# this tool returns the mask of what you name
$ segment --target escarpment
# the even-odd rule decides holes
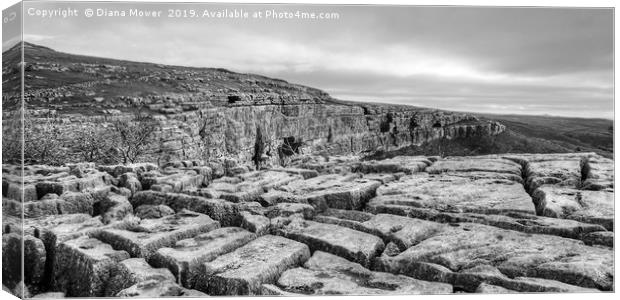
[[[64,132],[59,138],[67,145],[75,142],[74,133],[90,128],[110,128],[115,120],[132,119],[136,111],[150,115],[157,123],[154,141],[143,161],[198,159],[213,157],[229,157],[242,161],[265,161],[275,163],[297,153],[356,154],[381,150],[393,150],[413,145],[419,145],[436,139],[498,134],[505,130],[504,126],[496,122],[482,121],[471,115],[402,105],[360,103],[336,100],[323,91],[257,75],[235,73],[221,69],[193,68],[130,62],[66,54],[43,47],[26,43],[24,48],[26,85],[24,98],[29,118],[35,126],[57,127]],[[48,80],[53,76],[65,76],[66,81]],[[8,64],[4,71],[10,72],[12,68]]]
[[[220,107],[180,114],[168,115],[160,121],[164,129],[161,133],[161,138],[165,139],[163,151],[177,158],[191,158],[203,156],[230,156],[242,161],[250,161],[253,157],[266,159],[275,162],[285,156],[302,153],[314,153],[339,154],[371,152],[381,149],[390,150],[413,145],[418,145],[436,139],[444,137],[450,138],[474,135],[492,135],[502,132],[504,128],[501,124],[489,122],[481,122],[468,115],[410,108],[406,110],[383,112],[361,105],[344,105],[325,103],[308,104],[256,105]],[[263,153],[256,153],[257,137],[260,133],[261,139]]]

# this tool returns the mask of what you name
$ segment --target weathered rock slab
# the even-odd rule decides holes
[[[377,197],[371,200],[371,204],[378,201],[391,204],[433,209],[443,212],[452,212],[459,213],[466,212],[490,214],[497,214],[517,212],[535,214],[535,208],[531,198],[527,193],[522,185],[514,181],[497,179],[476,179],[442,174],[438,175],[422,173],[403,177],[399,181],[389,183],[377,189]]]
[[[175,214],[158,219],[143,219],[134,227],[126,229],[116,229],[112,228],[99,231],[93,234],[97,238],[111,245],[116,249],[125,250],[133,257],[143,257],[148,261],[155,252],[160,248],[174,245],[177,241],[195,236],[199,234],[211,231],[220,227],[219,223],[206,215],[184,210]]]
[[[577,188],[582,176],[582,163],[581,158],[574,158],[576,159],[556,160],[531,161],[526,164],[526,185],[531,192],[542,185],[552,185]]]
[[[322,214],[313,219],[319,222],[333,224],[372,234],[382,238],[385,243],[393,243],[402,251],[416,244],[420,241],[431,235],[445,225],[438,223],[415,218],[390,214],[364,215],[361,213],[330,209],[327,214]]]
[[[151,279],[150,280],[142,281],[133,285],[132,286],[120,291],[116,296],[124,298],[132,297],[147,298],[176,297],[183,297],[202,298],[210,296],[197,290],[187,289],[182,287],[173,281],[171,280],[163,281]]]
[[[173,281],[176,279],[168,269],[162,268],[157,269],[152,267],[142,258],[131,258],[119,262],[115,271],[112,275],[107,284],[105,295],[109,297],[115,296],[117,294],[122,290],[128,288],[137,283],[149,280],[164,281]]]
[[[447,172],[482,172],[505,173],[521,177],[522,170],[521,165],[512,161],[504,159],[469,158],[453,157],[452,158],[444,159],[437,161],[426,169],[427,173],[436,174]]]
[[[557,218],[565,218],[588,223],[599,224],[603,226],[608,230],[613,230],[614,216],[614,193],[606,191],[595,191],[579,190],[571,188],[546,185],[534,190],[533,197],[535,200],[538,213],[542,215]]]
[[[273,168],[269,169],[272,171],[283,172],[290,173],[288,174],[300,175],[305,179],[313,178],[319,176],[319,173],[315,170],[296,168]]]
[[[183,194],[151,191],[142,191],[137,193],[132,197],[131,202],[134,208],[143,205],[166,205],[177,211],[185,209],[204,214],[221,223],[222,226],[238,226],[241,220],[238,208],[235,204],[221,199],[212,199],[196,196],[191,196]]]
[[[452,213],[442,212],[432,209],[401,205],[394,205],[392,201],[388,199],[378,197],[370,201],[367,210],[378,214],[382,213],[392,215],[397,215],[443,223],[451,223],[468,222],[494,226],[499,228],[513,230],[527,233],[544,234],[554,235],[574,239],[584,239],[588,233],[603,232],[607,229],[601,225],[586,223],[568,219],[563,219],[520,213],[511,213],[507,215],[468,213]]]
[[[57,251],[55,277],[56,289],[65,293],[70,297],[103,297],[111,276],[116,270],[119,262],[130,257],[127,252],[114,250],[111,246],[96,239],[85,237],[74,239],[61,243]]]
[[[585,179],[582,185],[582,189],[591,190],[604,190],[613,191],[614,187],[614,164],[613,160],[601,157],[589,157],[583,161],[583,170],[582,174],[585,175]]]
[[[187,239],[181,240],[176,242],[173,247],[167,247],[158,249],[151,259],[151,263],[155,266],[168,268],[176,277],[179,283],[186,287],[194,287],[194,281],[200,274],[202,264],[213,260],[217,257],[232,251],[246,244],[256,238],[256,235],[240,228],[234,227],[224,227]]]
[[[133,208],[131,204],[128,200],[126,196],[121,195],[113,193],[108,193],[99,203],[99,207],[101,211],[101,216],[103,224],[108,224],[113,222],[122,220],[127,216],[133,214]]]
[[[242,221],[240,227],[254,233],[259,236],[266,234],[270,231],[271,220],[263,215],[255,214],[245,211],[241,213],[242,217]]]
[[[155,219],[171,215],[175,213],[173,209],[166,205],[150,205],[147,204],[138,206],[135,210],[135,215],[142,219]]]
[[[282,228],[278,229],[278,233],[288,238],[293,239],[308,245],[312,251],[318,250],[335,254],[365,266],[369,266],[375,256],[378,256],[383,250],[385,246],[381,238],[373,235],[337,225],[320,223],[297,218],[292,220]]]
[[[608,231],[596,231],[598,232],[593,232],[586,234],[583,238],[584,243],[588,245],[602,245],[610,247],[614,247],[614,232]]]
[[[415,294],[445,294],[452,293],[453,289],[451,285],[443,283],[423,281],[400,275],[371,271],[358,264],[328,253],[316,251],[312,257],[305,263],[304,268],[296,268],[285,271],[279,279],[278,284],[284,291],[289,292],[310,295],[331,295],[335,294],[342,295]]]
[[[421,156],[399,156],[388,159],[380,160],[364,161],[353,164],[352,172],[371,173],[401,173],[410,174],[423,171],[433,163],[428,158]]]
[[[311,204],[320,210],[327,208],[352,209],[361,209],[366,202],[375,195],[375,191],[381,184],[380,182],[361,178],[357,175],[344,176],[334,174],[330,175],[324,175],[302,181],[296,181],[278,188],[279,189],[297,196],[303,200],[297,202]]]
[[[196,289],[206,292],[211,295],[255,295],[261,292],[262,284],[275,282],[285,270],[301,265],[310,257],[310,251],[306,245],[286,238],[276,236],[266,235],[259,238],[232,252],[221,256],[210,262],[203,264],[204,269],[202,273],[204,278],[198,281]]]
[[[21,262],[23,255],[22,239],[20,234],[16,233],[6,233],[2,235],[2,275],[3,283],[12,286],[22,281],[22,264]]]
[[[532,277],[553,280],[586,288],[595,288],[610,291],[613,287],[613,252],[607,249],[587,246],[580,241],[547,235],[526,234],[473,223],[456,223],[433,235],[394,257],[381,257],[377,262],[377,268],[392,273],[404,273],[416,277],[429,275],[417,271],[422,263],[436,265],[443,267],[443,280],[452,283],[458,282],[465,288],[473,291],[483,281],[495,280],[494,284],[503,286],[503,277]],[[485,272],[484,276],[477,274],[471,275],[466,270],[478,267],[489,268],[494,271]]]

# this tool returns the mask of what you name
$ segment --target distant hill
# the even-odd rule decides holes
[[[198,68],[129,61],[65,53],[42,46],[25,42],[23,47],[24,53],[25,98],[27,107],[33,109],[55,109],[59,114],[78,113],[86,115],[96,113],[98,109],[114,108],[123,111],[129,98],[163,97],[172,100],[201,102],[208,97],[211,105],[218,106],[227,101],[227,96],[234,94],[258,94],[270,97],[309,99],[319,102],[327,102],[332,98],[321,90],[255,74],[236,73],[220,68]],[[2,88],[4,93],[18,93],[21,89],[19,78],[21,54],[20,43],[14,47],[3,52],[3,76],[12,80]],[[9,110],[18,104],[4,101],[4,108]],[[101,102],[93,104],[93,98],[102,98]]]
[[[576,151],[592,151],[608,157],[613,157],[613,136],[614,124],[612,120],[605,119],[541,116],[513,115],[479,115],[481,118],[499,121],[504,124],[512,131],[525,137],[541,139],[552,142],[562,147]]]
[[[508,153],[553,153],[576,152],[594,152],[609,158],[613,158],[613,121],[606,119],[592,119],[565,117],[518,115],[508,115],[476,114],[481,119],[497,121],[505,125],[508,130],[496,136],[486,136],[459,138],[450,140],[444,139],[436,140],[421,146],[413,146],[387,153],[377,153],[369,157],[373,159],[385,158],[400,155],[436,155],[449,156],[478,155]]]

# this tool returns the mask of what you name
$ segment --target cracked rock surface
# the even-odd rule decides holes
[[[24,285],[34,297],[136,297],[246,295],[360,295],[547,292],[593,292],[614,290],[614,217],[613,161],[590,153],[565,154],[512,154],[471,157],[398,157],[383,161],[365,161],[355,157],[301,156],[288,167],[256,170],[253,166],[230,163],[187,161],[167,164],[163,169],[149,163],[124,166],[96,166],[92,164],[67,167],[29,166],[25,189],[19,189],[11,166],[3,166],[10,176],[3,177],[3,285],[10,290],[23,284],[15,272],[21,272],[21,243],[25,244]],[[22,196],[25,219],[20,221]]]

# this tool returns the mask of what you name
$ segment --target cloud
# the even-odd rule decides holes
[[[108,19],[104,18],[51,20],[29,19],[25,31],[34,41],[61,51],[131,60],[200,67],[221,67],[240,72],[256,73],[321,88],[340,98],[381,102],[395,102],[450,109],[490,112],[514,112],[536,114],[561,114],[573,116],[613,117],[613,11],[609,9],[519,8],[363,6],[289,6],[272,7],[293,10],[337,11],[341,16],[340,20],[320,21],[255,20],[153,19]],[[248,10],[267,9],[267,6],[202,4],[201,8],[215,9],[241,7]],[[134,8],[158,8],[157,4],[130,4]],[[62,4],[36,2],[29,4],[55,8]],[[124,3],[107,3],[108,7],[121,7]],[[181,9],[187,4],[176,4]]]
[[[33,43],[39,43],[44,42],[50,40],[61,38],[61,37],[50,35],[30,34],[24,34],[23,37],[24,41],[30,42]]]
[[[14,36],[9,38],[5,38],[3,41],[2,46],[2,50],[3,52],[11,48],[16,45],[16,44],[21,42],[21,35],[17,35],[19,36]]]

